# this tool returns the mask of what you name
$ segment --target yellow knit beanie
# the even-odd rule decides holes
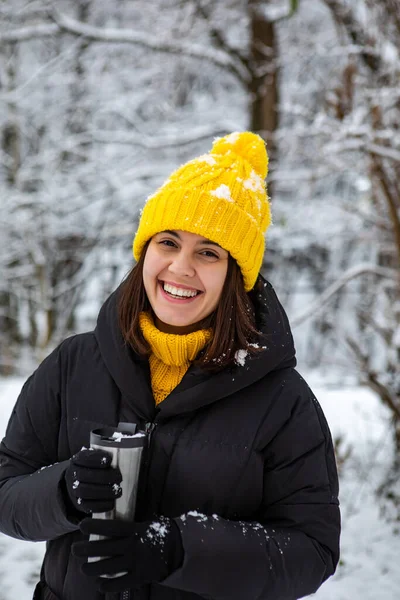
[[[251,290],[255,283],[263,258],[265,241],[264,234],[271,222],[271,215],[269,202],[264,181],[268,171],[268,157],[265,144],[261,137],[250,132],[235,132],[215,141],[210,152],[192,160],[177,169],[157,191],[148,198],[144,207],[133,244],[134,258],[138,260],[146,242],[157,233],[167,230],[181,230],[197,234],[217,243],[231,254],[240,267],[243,277],[246,291]]]

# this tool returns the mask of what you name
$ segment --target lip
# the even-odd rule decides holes
[[[171,281],[164,280],[160,280],[158,281],[162,284],[161,285],[166,283],[167,284],[173,286],[177,288],[186,289],[184,290],[194,291],[202,293],[200,289],[199,291],[197,288],[190,287],[183,284],[179,284]]]
[[[159,284],[160,292],[163,298],[169,302],[172,303],[181,304],[179,305],[188,304],[193,302],[201,295],[199,294],[195,295],[197,296],[191,297],[173,298],[164,291],[163,286],[163,282],[160,281]],[[192,289],[193,291],[193,288],[189,288],[187,287],[184,289]],[[180,286],[176,286],[174,287],[178,287]]]

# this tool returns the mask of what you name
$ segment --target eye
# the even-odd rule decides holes
[[[202,252],[202,255],[208,258],[212,258],[217,259],[220,257],[217,254],[210,250],[206,250]]]
[[[174,241],[173,241],[169,239],[165,239],[158,242],[161,246],[162,245],[169,247],[177,247]]]

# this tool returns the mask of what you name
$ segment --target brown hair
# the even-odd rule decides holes
[[[227,275],[224,284],[220,300],[214,312],[199,323],[199,329],[213,328],[213,337],[194,363],[208,371],[218,371],[224,368],[235,364],[235,356],[237,351],[244,349],[250,354],[257,354],[259,350],[249,344],[259,339],[259,333],[256,327],[255,310],[249,294],[245,292],[242,274],[236,261],[229,254]],[[127,275],[121,286],[118,304],[118,314],[121,331],[124,339],[139,355],[148,356],[151,350],[142,333],[139,323],[139,316],[142,311],[153,313],[143,284],[143,269],[144,259],[149,242],[147,242],[137,263]]]

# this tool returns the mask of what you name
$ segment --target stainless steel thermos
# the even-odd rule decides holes
[[[129,521],[134,521],[140,468],[143,450],[146,443],[147,437],[145,433],[136,431],[136,424],[120,423],[117,427],[105,427],[91,431],[90,438],[90,448],[106,450],[112,457],[111,467],[119,467],[122,475],[122,496],[116,500],[114,510],[101,513],[93,513],[93,518],[112,519],[119,519]],[[100,540],[101,536],[91,535],[89,540]],[[91,561],[99,560],[100,558],[91,558]]]

